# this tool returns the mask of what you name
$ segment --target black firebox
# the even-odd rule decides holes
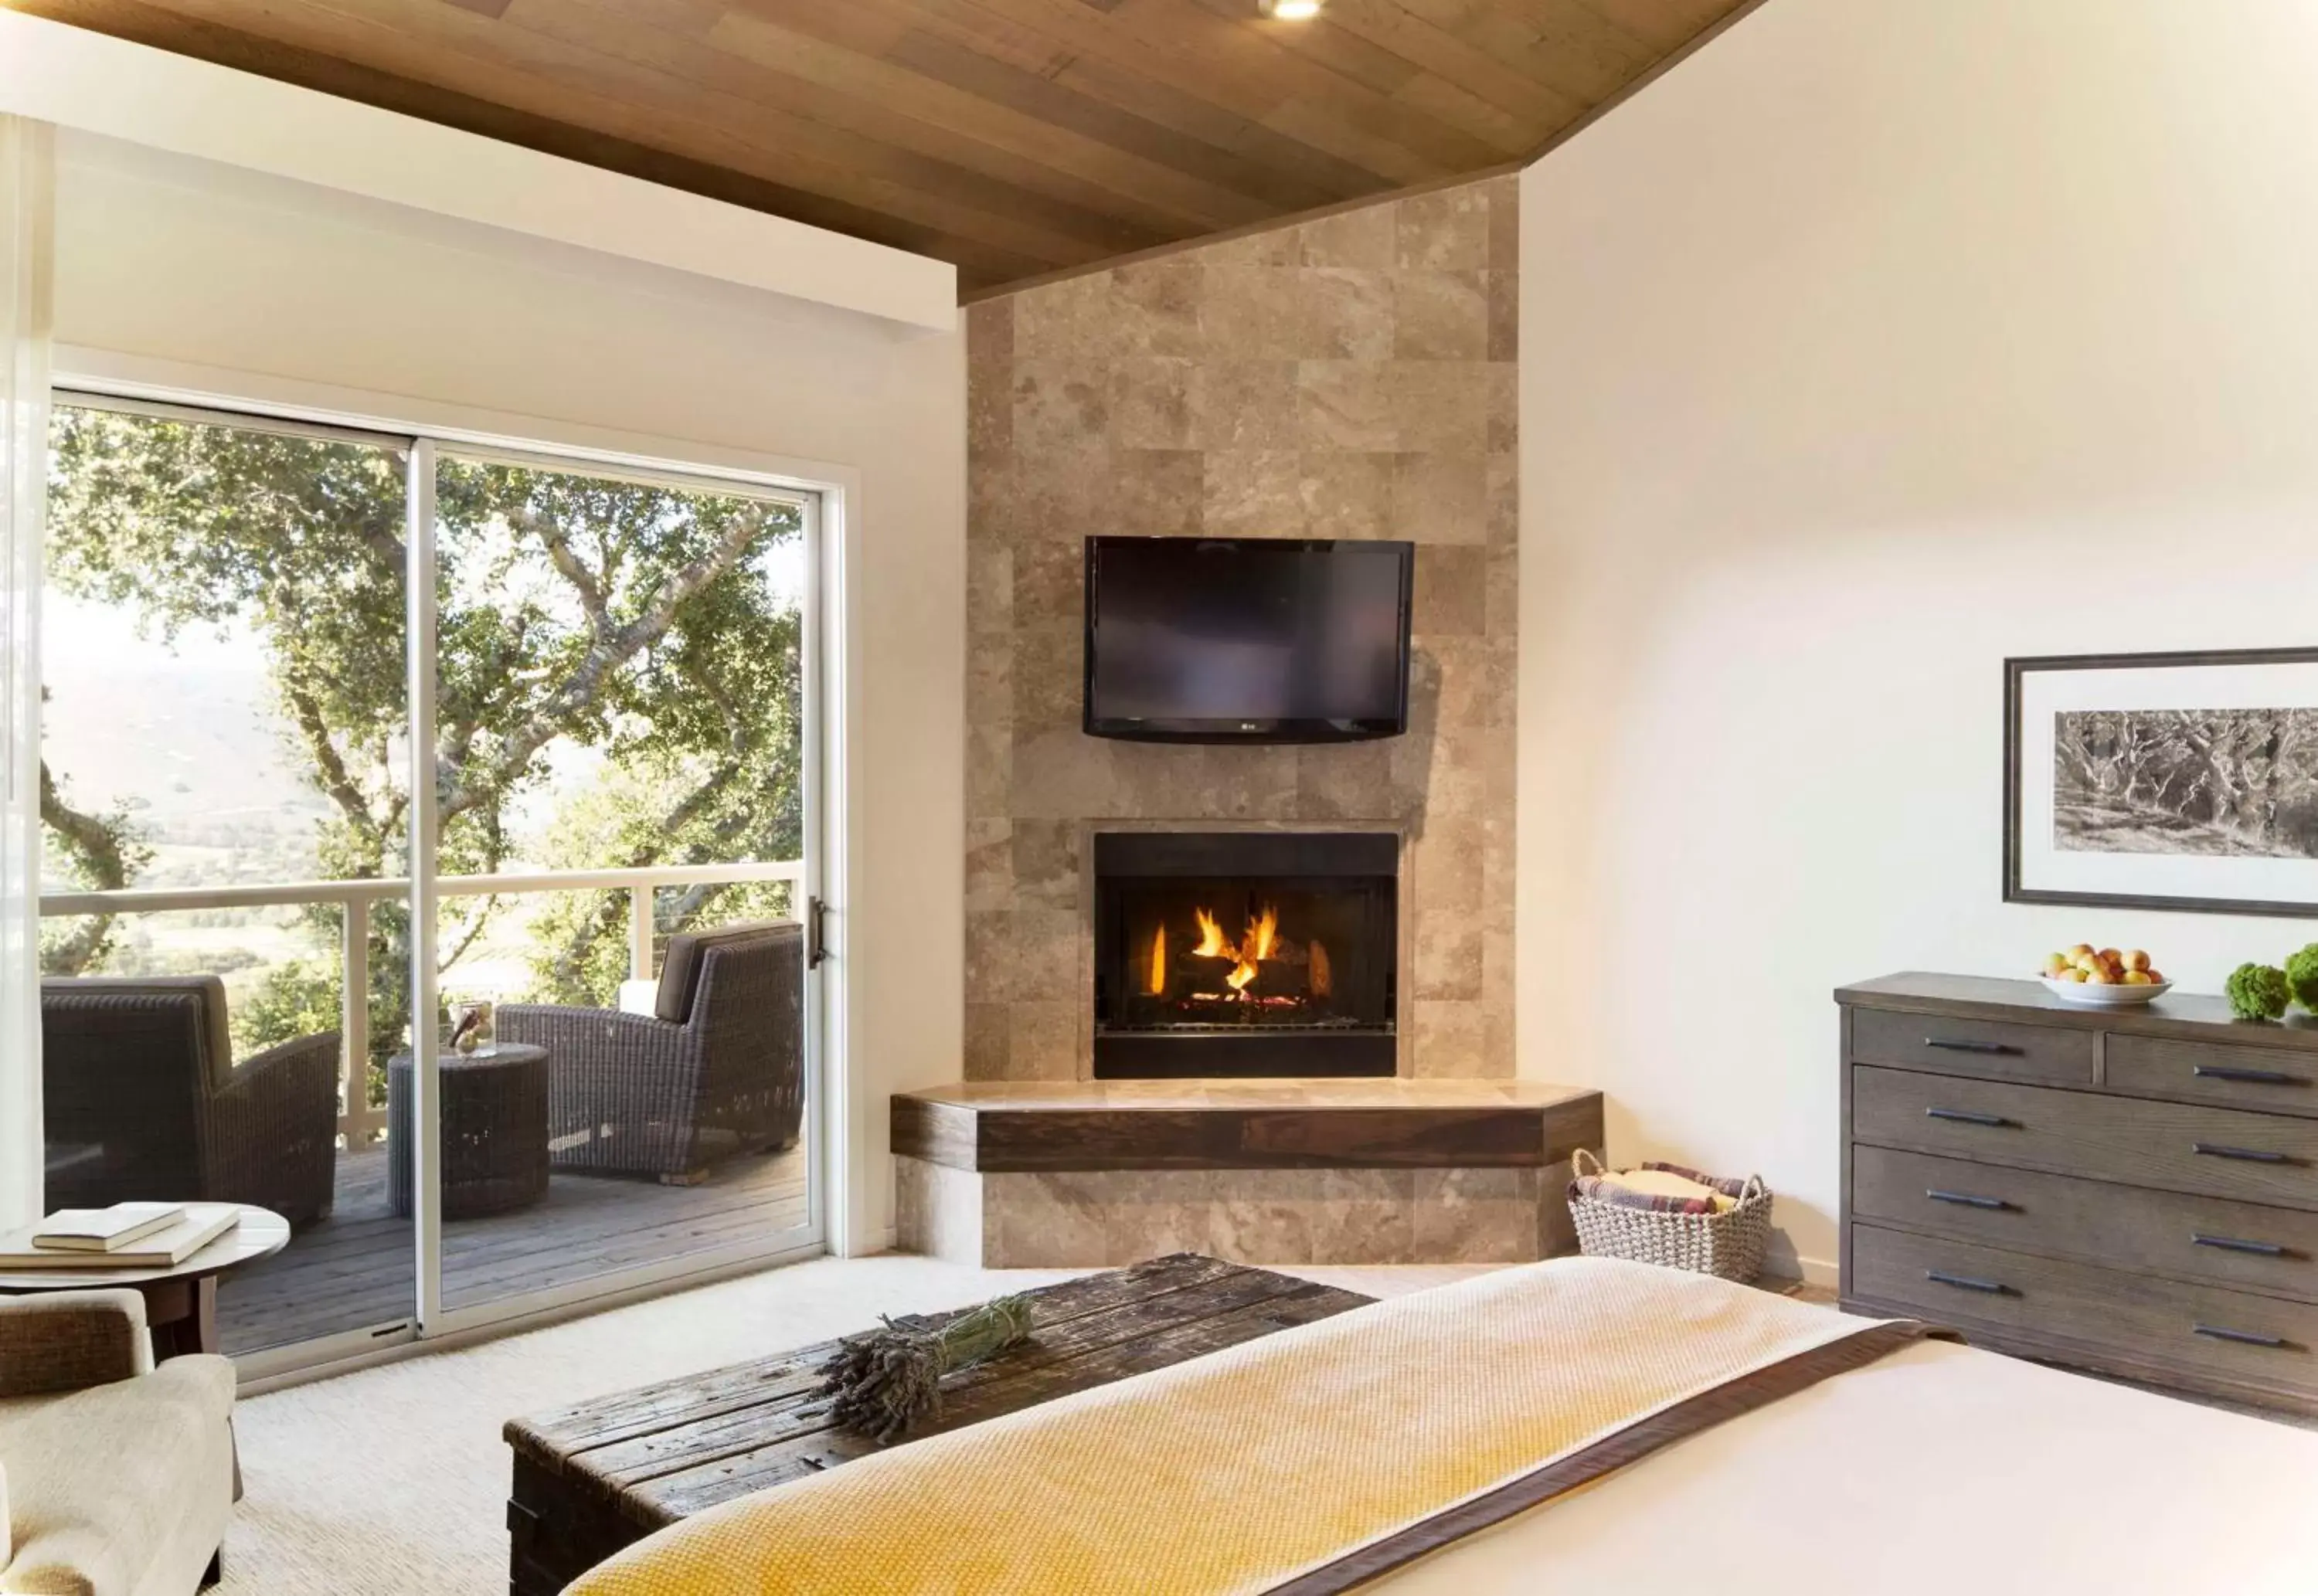
[[[1389,1076],[1397,1071],[1397,838],[1388,832],[1099,832],[1095,837],[1093,1070],[1098,1078]]]

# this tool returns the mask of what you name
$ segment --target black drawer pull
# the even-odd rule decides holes
[[[1929,1200],[1987,1210],[2010,1210],[2014,1206],[2005,1199],[1983,1196],[1949,1191],[1935,1188],[1927,1188],[1924,1196]]]
[[[1990,1295],[2016,1295],[2010,1287],[1999,1282],[1976,1278],[1955,1275],[1935,1269],[1926,1269],[1925,1274],[1927,1280],[1954,1287]]]
[[[1969,1124],[1982,1126],[2001,1128],[2013,1126],[2016,1122],[2003,1116],[1969,1111],[1934,1107],[1929,1107],[1925,1111],[1927,1117]]]
[[[2025,1056],[2026,1049],[2014,1045],[1982,1041],[1927,1037],[1923,1044],[1927,1048],[1995,1056]]]
[[[2279,1244],[2233,1237],[2193,1233],[2192,1241],[2195,1245],[2271,1257],[2284,1256],[2287,1250]]]
[[[2300,1161],[2287,1153],[2276,1152],[2197,1142],[2193,1143],[2193,1152],[2197,1154],[2237,1161],[2271,1164],[2296,1163]]]
[[[2278,1071],[2198,1064],[2193,1066],[2193,1076],[2244,1083],[2299,1086],[2311,1084],[2308,1078]]]
[[[2198,1335],[2232,1342],[2276,1349],[2287,1349],[2291,1344],[2283,1338],[2241,1331],[2224,1327],[2197,1323],[2193,1326],[2193,1332]]]

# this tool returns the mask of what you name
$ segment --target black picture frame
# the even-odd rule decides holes
[[[2318,647],[2015,657],[2004,660],[2003,899],[2008,902],[2318,919],[2318,902],[2062,891],[2026,887],[2022,881],[2022,691],[2030,673],[2081,670],[2191,668],[2224,666],[2318,665]]]

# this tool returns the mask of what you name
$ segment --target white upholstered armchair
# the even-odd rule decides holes
[[[233,1366],[219,1356],[185,1356],[154,1367],[141,1297],[132,1290],[101,1290],[0,1298],[0,1592],[60,1592],[76,1596],[186,1596],[218,1577],[218,1554],[235,1494],[235,1458],[229,1421],[234,1392]]]

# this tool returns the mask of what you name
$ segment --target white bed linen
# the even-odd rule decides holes
[[[1559,1596],[1813,1596],[1824,1592],[1881,1596],[2060,1596],[2078,1591],[2108,1596],[2318,1596],[2318,1432],[2231,1413],[1948,1343],[1922,1343],[1678,1443],[1606,1480],[1445,1549],[1372,1587],[1399,1596],[1490,1596],[1550,1592]]]

